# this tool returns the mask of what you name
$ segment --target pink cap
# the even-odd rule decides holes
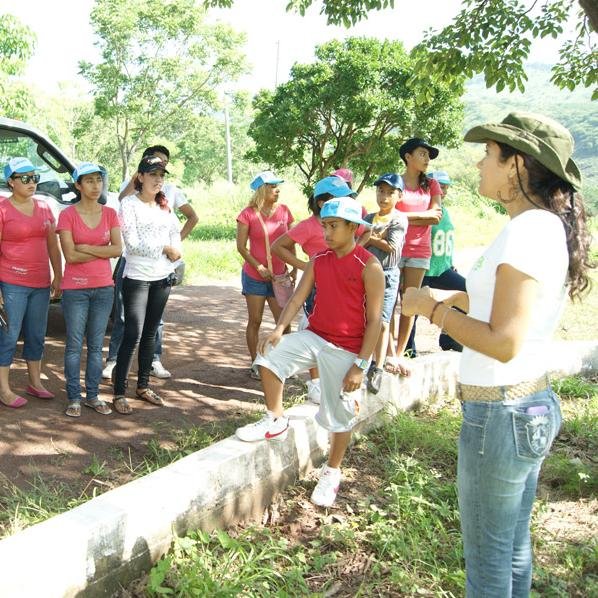
[[[353,182],[354,177],[353,173],[350,169],[346,168],[342,168],[335,170],[332,174],[332,176],[336,176],[341,178],[346,182],[352,184]]]

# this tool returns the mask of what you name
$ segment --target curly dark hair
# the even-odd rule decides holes
[[[538,208],[550,211],[558,216],[563,223],[566,235],[569,258],[568,277],[569,295],[571,299],[580,299],[583,294],[591,289],[591,280],[587,271],[595,266],[590,257],[590,249],[592,237],[587,227],[587,218],[583,198],[570,183],[562,179],[531,156],[503,143],[497,143],[500,149],[500,158],[504,163],[509,157],[518,155],[522,158],[527,174],[527,183],[525,187],[516,161],[518,183],[521,191],[528,201]],[[540,199],[541,205],[533,200],[529,194]]]

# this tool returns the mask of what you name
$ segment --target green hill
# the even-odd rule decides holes
[[[541,113],[554,118],[565,125],[572,133],[576,143],[574,157],[580,168],[584,177],[584,193],[598,196],[598,102],[591,102],[591,90],[579,88],[572,92],[557,89],[550,81],[550,65],[542,64],[531,64],[526,67],[528,78],[525,93],[497,92],[493,89],[487,89],[481,76],[475,77],[468,83],[465,98],[465,129],[483,122],[500,120],[511,110],[522,110]]]

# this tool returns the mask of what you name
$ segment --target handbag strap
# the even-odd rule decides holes
[[[269,235],[265,224],[262,218],[259,209],[257,212],[257,216],[262,226],[264,232],[265,238],[265,243],[267,263],[269,271],[274,275],[272,263],[271,252],[270,248]]]

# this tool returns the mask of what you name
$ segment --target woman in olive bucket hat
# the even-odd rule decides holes
[[[427,287],[407,289],[402,306],[406,313],[424,315],[464,346],[460,364],[458,392],[463,412],[457,473],[460,511],[466,566],[466,594],[472,597],[528,597],[531,588],[532,562],[529,523],[539,470],[561,425],[560,406],[546,376],[546,348],[557,324],[567,292],[571,298],[579,297],[589,286],[588,270],[590,241],[583,202],[579,192],[582,177],[571,157],[574,143],[569,131],[553,120],[536,114],[512,112],[501,123],[476,126],[465,135],[465,141],[486,143],[486,155],[480,162],[480,193],[502,204],[511,219],[474,266],[466,279],[467,290],[438,302]],[[454,305],[464,310],[468,315],[450,308]]]

